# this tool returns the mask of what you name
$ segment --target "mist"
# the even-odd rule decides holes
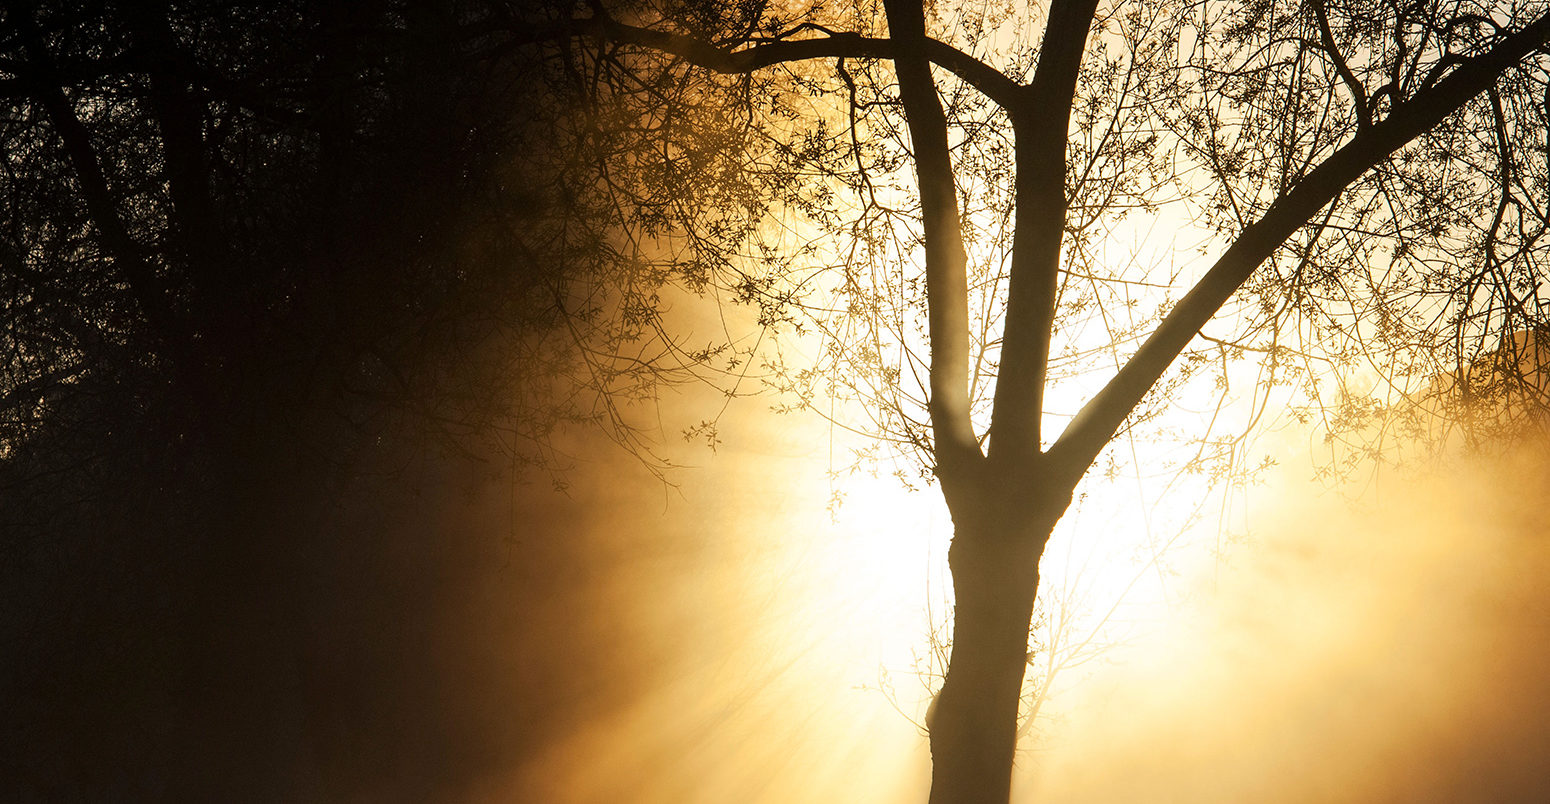
[[[824,427],[771,415],[753,405],[730,416],[726,445],[676,473],[676,489],[649,477],[632,458],[594,444],[570,473],[566,495],[537,483],[518,489],[515,545],[488,538],[483,555],[462,557],[404,611],[426,610],[436,657],[436,720],[445,724],[440,756],[462,759],[432,796],[451,801],[655,802],[912,801],[925,797],[930,759],[918,723],[929,700],[920,673],[949,523],[927,492],[908,494],[887,478],[838,481],[852,492],[835,517],[826,512]],[[1459,458],[1443,467],[1387,477],[1363,490],[1327,488],[1296,460],[1254,492],[1249,536],[1222,546],[1203,538],[1171,547],[1171,602],[1131,600],[1146,612],[1084,669],[1063,675],[1019,757],[1015,800],[1072,802],[1465,802],[1540,801],[1550,746],[1550,597],[1545,594],[1550,466],[1540,445],[1525,445],[1502,457]],[[513,524],[499,498],[482,509],[456,505],[445,527],[494,533]],[[405,788],[388,774],[367,787],[375,798]],[[398,755],[376,767],[415,768]]]
[[[1540,801],[1549,728],[1550,604],[1540,581],[1550,566],[1543,506],[1550,470],[1540,445],[1524,445],[1501,457],[1456,458],[1443,467],[1387,476],[1360,495],[1307,480],[1309,464],[1293,462],[1255,491],[1248,536],[1220,548],[1207,538],[1172,547],[1171,603],[1146,603],[1147,615],[1081,670],[1061,676],[1033,736],[1020,748],[1015,800],[1077,802]],[[516,613],[474,612],[489,622],[514,617],[525,637],[501,649],[525,669],[504,680],[516,708],[548,713],[547,724],[448,801],[912,801],[925,797],[930,757],[917,726],[927,702],[919,673],[948,522],[926,494],[868,485],[832,519],[826,511],[821,431],[753,410],[731,429],[731,445],[683,472],[680,488],[618,479],[641,474],[617,455],[574,474],[569,498],[525,490],[536,514],[522,525],[533,538],[564,538],[571,554],[564,564],[489,571],[491,581],[547,590]],[[915,571],[893,578],[887,551],[917,552]],[[448,638],[466,648],[500,638],[474,626]]]
[[[1033,753],[1027,798],[1064,801],[1542,801],[1550,739],[1546,660],[1550,655],[1550,602],[1542,583],[1550,556],[1543,539],[1549,523],[1543,504],[1550,480],[1542,444],[1525,444],[1503,457],[1457,459],[1449,466],[1403,478],[1388,478],[1355,502],[1287,471],[1267,487],[1248,542],[1231,547],[1222,563],[1196,573],[1193,599],[1145,641],[1112,656],[1111,664],[1076,690],[1059,734]]]
[[[26,669],[6,681],[28,692],[11,711],[13,778],[45,798],[58,778],[84,789],[176,792],[197,767],[251,799],[480,802],[887,802],[924,800],[930,759],[920,727],[935,682],[929,631],[946,620],[944,557],[951,524],[934,490],[906,493],[893,477],[828,473],[841,442],[817,419],[774,415],[755,401],[726,409],[720,447],[664,446],[681,465],[661,480],[605,439],[579,430],[564,439],[571,462],[559,473],[511,474],[463,459],[423,460],[319,508],[303,540],[274,541],[295,554],[238,589],[211,590],[169,570],[159,588],[122,572],[150,548],[131,539],[110,550],[54,545],[95,557],[15,564],[6,633]],[[1060,675],[1018,757],[1015,800],[1075,802],[1540,801],[1550,749],[1550,596],[1545,593],[1550,465],[1541,442],[1495,457],[1458,458],[1340,490],[1312,481],[1309,459],[1293,457],[1252,493],[1245,537],[1219,544],[1211,533],[1169,546],[1162,590],[1131,587],[1119,631],[1100,636],[1096,659]],[[168,698],[178,678],[157,670],[185,655],[165,635],[189,622],[185,609],[217,607],[234,644],[218,654],[226,711],[186,711]],[[664,433],[697,413],[693,398],[664,403]],[[1052,557],[1082,542],[1080,518],[1051,545]],[[1092,584],[1087,609],[1106,610],[1114,584]],[[1062,578],[1048,566],[1047,600],[1061,599]],[[1099,508],[1132,505],[1122,489]]]

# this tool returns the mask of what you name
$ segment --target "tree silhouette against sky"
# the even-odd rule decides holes
[[[693,272],[709,265],[775,322],[815,313],[800,292],[814,263],[840,276],[834,302],[816,312],[826,332],[859,333],[826,366],[776,370],[777,382],[811,405],[815,390],[862,384],[828,372],[875,378],[872,401],[883,436],[918,447],[953,516],[950,562],[955,602],[950,662],[930,727],[934,802],[1007,800],[1040,556],[1086,471],[1147,401],[1203,328],[1242,293],[1222,323],[1238,332],[1205,342],[1237,355],[1258,351],[1270,366],[1303,362],[1335,371],[1369,363],[1399,392],[1544,320],[1537,276],[1545,219],[1546,7],[1532,3],[1359,2],[1116,4],[1057,0],[1035,9],[948,6],[893,0],[841,8],[669,4],[611,8],[605,2],[516,25],[517,35],[577,61],[599,100],[632,81],[668,88],[644,128],[696,115],[702,97],[731,98],[744,130],[723,148],[746,155],[750,199],[737,228],[700,219],[708,210],[686,206],[640,253]],[[1196,275],[1135,276],[1096,247],[1125,222],[1148,217],[1198,227],[1210,268]],[[1119,367],[1071,416],[1057,416],[1046,403],[1055,365],[1072,350],[1070,322],[1102,315]],[[1153,318],[1132,316],[1116,287],[1149,280],[1184,290]],[[667,137],[648,157],[668,175],[696,169]],[[917,367],[930,377],[911,398]],[[911,335],[923,313],[925,338]]]

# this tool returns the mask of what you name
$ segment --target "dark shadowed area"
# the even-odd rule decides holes
[[[485,468],[449,461],[416,461],[395,478],[372,478],[303,510],[292,497],[221,530],[228,542],[212,546],[152,522],[123,522],[123,531],[93,531],[68,542],[51,532],[48,543],[11,543],[5,567],[5,655],[7,779],[29,799],[199,800],[458,800],[482,777],[549,742],[593,712],[619,704],[651,676],[648,664],[620,674],[632,643],[599,604],[600,584],[623,560],[586,536],[604,530],[609,508],[522,489],[513,510],[509,483],[487,477]]]

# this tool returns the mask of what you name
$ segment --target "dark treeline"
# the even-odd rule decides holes
[[[584,337],[623,337],[602,308],[565,310],[579,283],[606,283],[614,258],[568,169],[587,161],[561,59],[504,44],[523,24],[499,4],[444,2],[9,2],[0,13],[0,143],[6,155],[0,187],[0,656],[5,787],[26,800],[298,800],[360,796],[367,788],[412,801],[453,794],[467,763],[495,761],[457,736],[482,728],[484,743],[521,744],[542,718],[494,726],[437,684],[430,636],[451,567],[477,566],[512,529],[541,530],[537,519],[449,530],[468,491],[548,456],[545,436],[563,422],[600,417],[585,389],[552,395]],[[542,573],[542,552],[507,577]]]
[[[231,450],[268,451],[280,434],[330,456],[373,442],[382,412],[407,405],[472,430],[494,408],[448,393],[448,364],[465,376],[480,344],[500,327],[540,327],[554,305],[549,261],[511,253],[521,240],[493,235],[521,228],[545,203],[543,182],[506,155],[534,150],[544,86],[512,59],[495,61],[446,9],[386,3],[324,5],[216,4],[173,8],[142,4],[10,9],[4,31],[7,100],[4,259],[6,339],[4,441],[11,464],[72,461],[58,469],[95,481],[88,464],[110,434],[145,439],[141,455],[195,441],[229,469],[253,464],[227,459]],[[211,482],[214,467],[189,467]]]

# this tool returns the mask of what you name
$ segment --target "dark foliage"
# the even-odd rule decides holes
[[[251,3],[9,3],[0,14],[0,148],[0,529],[0,697],[8,702],[0,746],[6,788],[32,800],[275,800],[351,794],[350,774],[395,778],[380,767],[418,752],[424,769],[435,707],[389,704],[424,686],[415,642],[394,629],[426,627],[406,580],[405,555],[468,555],[469,545],[435,544],[437,511],[496,469],[544,458],[544,438],[560,422],[592,416],[579,394],[553,403],[544,391],[581,336],[553,338],[570,282],[594,279],[601,258],[553,235],[554,221],[574,216],[577,199],[557,151],[573,124],[556,62],[498,46],[487,5],[446,2]],[[429,777],[396,793],[421,800],[445,784]]]

